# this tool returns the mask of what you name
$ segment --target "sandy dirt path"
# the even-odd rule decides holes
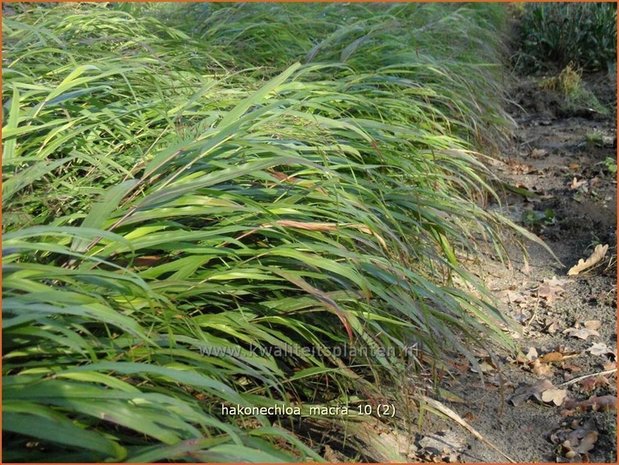
[[[616,375],[615,371],[616,345],[616,180],[609,158],[615,160],[616,130],[615,83],[602,75],[590,77],[586,84],[610,111],[605,115],[584,108],[568,111],[563,110],[560,97],[540,88],[535,78],[520,83],[513,91],[512,116],[517,124],[513,145],[502,153],[493,169],[507,187],[503,206],[491,205],[541,237],[557,256],[561,264],[539,245],[526,244],[526,258],[514,241],[507,241],[513,261],[508,267],[489,255],[481,267],[483,279],[501,302],[502,310],[521,324],[522,332],[518,340],[522,353],[516,357],[504,353],[493,359],[479,352],[485,379],[483,386],[478,375],[464,360],[454,360],[454,376],[445,378],[443,386],[465,402],[445,402],[499,449],[516,461],[540,462],[616,462]],[[416,437],[417,456],[437,460],[476,462],[506,462],[505,458],[458,427],[438,422]],[[603,259],[595,266],[575,276],[567,276],[569,268],[592,254],[596,245],[609,246]]]

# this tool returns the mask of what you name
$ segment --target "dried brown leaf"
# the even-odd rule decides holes
[[[584,179],[580,180],[578,180],[575,176],[569,186],[571,190],[576,190],[583,186],[587,184],[587,180]]]
[[[542,393],[550,389],[556,389],[556,388],[549,379],[543,379],[533,385],[525,385],[520,387],[516,389],[514,393],[509,400],[514,406],[518,406],[530,398],[535,397],[538,401],[542,401]]]
[[[592,392],[596,389],[596,380],[593,378],[586,378],[578,383],[579,385],[579,389],[580,391],[588,394]]]
[[[479,365],[479,367],[482,372],[482,373],[486,373],[494,371],[496,371],[496,368],[492,365],[486,361],[482,361]]]
[[[570,276],[578,275],[580,273],[592,267],[598,263],[603,259],[607,252],[609,247],[608,244],[604,245],[603,246],[599,244],[595,248],[593,252],[586,260],[580,259],[577,264],[570,269],[567,274]]]
[[[616,410],[616,406],[617,398],[613,395],[604,395],[606,396],[593,397],[583,401],[572,400],[568,399],[565,402],[564,407],[566,410],[562,413],[569,415],[573,413],[573,411],[601,410]]]
[[[535,347],[530,347],[526,355],[526,359],[530,361],[532,361],[538,358],[539,356],[537,350],[536,351]]]
[[[555,334],[559,329],[559,324],[557,321],[553,321],[547,322],[549,321],[548,319],[546,323],[547,325],[544,331],[549,334]]]
[[[586,351],[592,354],[593,355],[603,356],[609,354],[610,354],[614,355],[614,351],[609,348],[606,344],[602,343],[593,343],[591,347],[589,347]]]
[[[577,448],[575,449],[577,453],[583,454],[587,453],[593,449],[598,439],[598,431],[590,431],[585,434]]]
[[[560,362],[561,361],[565,359],[565,355],[563,353],[554,351],[556,352],[550,352],[540,357],[540,361],[544,363]]]
[[[356,229],[366,234],[374,236],[380,243],[384,247],[386,247],[386,243],[382,237],[363,224],[350,224],[342,223],[344,224],[317,222],[304,222],[292,220],[279,220],[272,223],[265,223],[260,226],[264,228],[270,228],[274,226],[313,231],[330,232],[338,229],[347,227]]]
[[[558,406],[562,405],[567,396],[567,389],[561,389],[553,388],[543,391],[541,394],[541,398],[543,402],[547,403],[551,402]]]
[[[565,330],[564,329],[563,333],[581,339],[585,340],[591,336],[599,336],[599,334],[596,330],[585,328],[569,328]]]
[[[601,326],[601,322],[598,320],[587,320],[589,321],[585,321],[584,324],[585,328],[593,330],[598,330]]]
[[[558,296],[564,292],[563,286],[567,283],[567,280],[561,280],[554,277],[550,279],[544,279],[538,288],[537,293],[538,297],[545,299],[550,305],[555,301]]]
[[[541,158],[545,157],[548,153],[548,151],[544,149],[541,149],[535,148],[531,151],[530,156],[533,158]]]
[[[603,363],[603,367],[605,371],[608,371],[616,368],[616,362],[610,361]]]
[[[534,361],[532,366],[532,370],[535,375],[539,377],[548,377],[552,376],[553,372],[553,370],[551,366],[547,364],[543,363],[541,363],[539,359]]]

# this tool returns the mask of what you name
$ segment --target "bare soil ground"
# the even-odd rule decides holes
[[[607,158],[616,159],[616,84],[606,74],[586,77],[586,85],[608,109],[608,114],[602,114],[585,107],[566,110],[561,97],[539,87],[539,78],[528,78],[513,89],[512,117],[518,123],[514,143],[495,164],[494,170],[507,187],[503,205],[492,205],[542,238],[560,261],[555,260],[542,246],[528,243],[524,255],[516,240],[508,244],[513,261],[507,266],[489,256],[487,262],[482,264],[484,280],[502,303],[502,310],[519,322],[522,332],[517,338],[522,352],[517,356],[503,354],[493,359],[479,353],[485,383],[466,361],[454,360],[455,375],[443,381],[443,386],[464,401],[445,403],[506,455],[518,462],[616,462],[616,326],[616,177]],[[505,462],[505,457],[457,426],[432,421],[415,439],[416,456],[438,461]],[[574,276],[567,276],[568,269],[591,255],[596,245],[609,246],[604,257],[597,265]]]

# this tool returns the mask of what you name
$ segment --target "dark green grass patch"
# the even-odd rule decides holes
[[[546,70],[550,65],[563,70],[568,64],[588,70],[605,70],[616,61],[616,43],[617,39],[616,22],[616,4],[609,2],[573,3],[530,3],[524,4],[519,21],[518,29],[520,48],[515,55],[516,65],[520,70]]]

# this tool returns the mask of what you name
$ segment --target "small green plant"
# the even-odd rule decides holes
[[[560,92],[566,97],[572,97],[582,92],[582,73],[579,69],[574,68],[572,64],[568,64],[557,76],[545,79],[541,81],[540,86],[543,88]]]
[[[548,208],[543,211],[531,210],[525,210],[522,214],[522,221],[525,225],[530,226],[548,226],[554,224],[556,220],[556,215],[553,209]]]
[[[603,146],[604,141],[604,137],[602,132],[598,130],[593,130],[595,131],[590,132],[585,135],[586,142],[588,146],[593,147],[599,147]]]
[[[615,159],[611,157],[607,157],[603,162],[607,171],[612,175],[616,175],[617,171],[617,166],[616,159]]]
[[[584,109],[607,115],[608,109],[602,105],[594,94],[590,90],[586,88],[582,80],[582,70],[574,67],[574,65],[570,63],[556,76],[544,79],[540,81],[540,87],[544,89],[556,92],[564,99],[563,105],[565,110],[570,111],[575,111]]]

